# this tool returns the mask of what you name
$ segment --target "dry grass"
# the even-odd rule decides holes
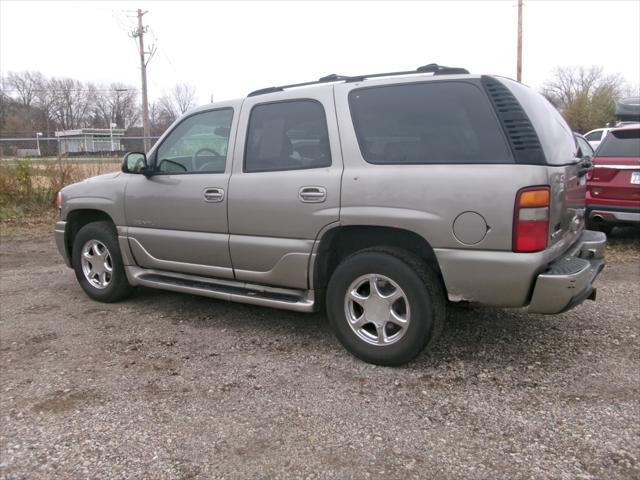
[[[636,227],[616,227],[613,231],[607,238],[606,261],[609,263],[631,263],[640,262],[640,228]]]
[[[4,161],[0,163],[0,222],[4,225],[16,222],[23,223],[28,218],[47,217],[55,210],[55,198],[58,191],[66,185],[77,182],[89,177],[119,170],[121,164],[113,159],[81,160],[74,160],[63,157],[53,159],[43,160],[36,160]]]

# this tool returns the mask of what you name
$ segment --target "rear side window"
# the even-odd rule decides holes
[[[530,120],[536,132],[545,153],[546,161],[549,165],[565,165],[578,162],[577,149],[572,131],[559,112],[540,94],[525,85],[509,79],[500,77],[499,81],[506,85],[524,109]]]
[[[585,136],[585,138],[589,141],[598,141],[601,139],[602,131],[594,131],[596,132],[592,132]]]
[[[249,122],[245,155],[244,172],[257,172],[291,170],[326,167],[331,165],[331,159],[326,119],[324,109],[319,102],[311,100],[297,100],[257,105],[252,109]]]
[[[358,89],[349,93],[349,103],[356,133],[363,157],[367,162],[377,164],[428,164],[513,163],[512,157],[490,105],[481,90],[472,84],[464,82],[427,82]]]
[[[605,138],[600,145],[597,151],[597,157],[640,157],[640,130],[621,130],[619,131],[611,131]]]

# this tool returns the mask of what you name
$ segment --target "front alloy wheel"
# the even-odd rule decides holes
[[[93,239],[86,242],[82,248],[81,259],[81,264],[84,275],[88,282],[96,288],[101,289],[107,288],[111,282],[113,270],[113,265],[111,255],[106,246],[98,240]]]
[[[116,302],[129,296],[133,289],[127,279],[118,242],[116,228],[111,222],[103,221],[98,221],[87,224],[80,229],[74,238],[72,252],[72,264],[78,281],[85,293],[93,299],[103,302]]]

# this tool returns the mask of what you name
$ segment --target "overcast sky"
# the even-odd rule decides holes
[[[490,73],[515,77],[517,11],[516,0],[492,1],[340,1],[260,1],[210,2],[146,1],[76,2],[0,0],[0,69],[3,75],[10,71],[37,70],[48,76],[64,76],[101,83],[121,82],[140,88],[140,75],[136,45],[128,35],[135,22],[135,8],[148,10],[143,22],[151,28],[147,39],[156,43],[158,49],[148,68],[150,99],[155,98],[179,81],[195,85],[200,103],[207,103],[211,95],[218,100],[245,96],[249,91],[267,86],[311,80],[330,73],[353,74],[412,69],[431,62],[464,67],[474,73]],[[640,1],[552,1],[526,0],[524,10],[523,82],[538,88],[557,66],[600,65],[609,73],[621,73],[632,85],[640,85]]]

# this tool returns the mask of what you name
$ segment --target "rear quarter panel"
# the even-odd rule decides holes
[[[420,234],[434,248],[450,300],[466,300],[501,306],[525,306],[528,302],[535,276],[569,247],[580,232],[572,232],[559,238],[545,251],[528,254],[512,253],[512,231],[516,194],[521,188],[555,183],[552,193],[560,200],[557,207],[557,224],[570,221],[566,208],[568,202],[575,201],[576,209],[580,209],[579,190],[568,186],[569,177],[564,167],[551,168],[545,165],[502,164],[376,165],[367,163],[362,156],[349,110],[348,93],[361,85],[355,83],[335,85],[336,105],[345,168],[343,176],[340,223],[344,225],[370,225],[400,228]],[[463,242],[453,229],[457,218],[467,212],[475,212],[483,218],[486,225],[484,234],[478,242]],[[577,196],[574,200],[564,195],[569,191]]]

